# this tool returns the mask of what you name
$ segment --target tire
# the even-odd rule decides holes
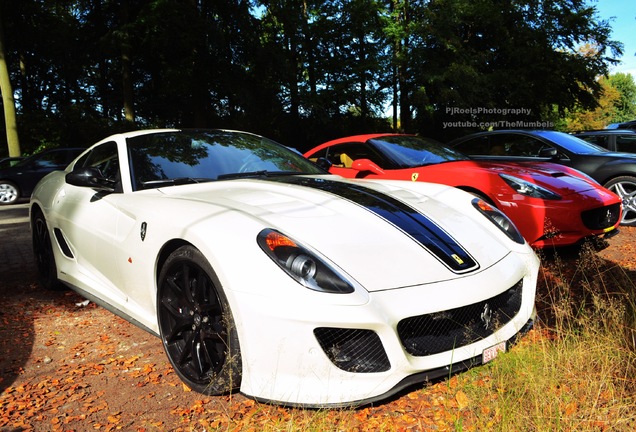
[[[622,199],[623,211],[620,224],[624,226],[636,226],[636,177],[632,176],[621,176],[610,180],[603,186],[618,195]]]
[[[171,253],[160,271],[157,304],[157,313],[160,335],[165,351],[179,378],[193,390],[208,395],[217,395],[226,394],[240,386],[242,368],[238,336],[229,304],[217,276],[201,252],[191,246],[183,246]]]
[[[46,221],[42,212],[36,209],[31,221],[32,241],[32,245],[36,267],[38,275],[38,281],[42,287],[48,290],[59,290],[64,288],[57,277],[57,269],[53,252],[51,240]]]
[[[0,181],[0,205],[7,205],[14,204],[20,197],[20,192],[18,187],[14,183],[7,181]]]

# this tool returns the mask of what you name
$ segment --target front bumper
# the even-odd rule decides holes
[[[435,378],[450,371],[461,370],[480,363],[483,351],[505,341],[508,345],[527,329],[535,317],[534,301],[539,263],[534,254],[511,253],[495,265],[476,274],[446,282],[371,293],[368,302],[358,305],[342,305],[277,301],[247,295],[237,300],[242,305],[240,317],[236,317],[243,359],[243,375],[240,392],[257,400],[291,406],[316,407],[334,407],[359,405],[385,398],[412,384]],[[523,287],[520,291],[515,315],[494,325],[490,331],[474,336],[484,321],[480,316],[488,313],[489,302],[517,285],[521,281]],[[401,323],[422,316],[448,323],[455,322],[454,310],[465,314],[463,327],[438,330],[438,339],[446,339],[440,349],[427,352],[428,334],[414,335],[410,323],[405,331]],[[327,343],[317,329],[336,330]],[[462,329],[473,336],[462,339]]]

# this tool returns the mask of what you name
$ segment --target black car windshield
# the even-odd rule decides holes
[[[553,131],[536,131],[537,135],[554,142],[569,151],[576,154],[586,154],[603,153],[608,152],[608,150],[592,143],[566,133]]]
[[[136,136],[127,140],[133,190],[188,183],[192,183],[246,177],[260,177],[282,175],[311,174],[327,174],[301,155],[282,145],[263,137],[243,132],[219,130],[194,130],[192,131],[169,131]]]
[[[465,160],[469,160],[469,157],[434,140],[416,136],[385,136],[369,140],[369,143],[393,162],[398,168],[407,168],[452,161]]]

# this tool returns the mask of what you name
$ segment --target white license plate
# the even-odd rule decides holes
[[[496,358],[499,352],[506,352],[506,340],[498,344],[485,349],[482,354],[482,363],[486,363]]]

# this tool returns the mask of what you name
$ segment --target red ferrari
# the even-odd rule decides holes
[[[585,174],[565,166],[544,162],[499,163],[490,161],[474,160],[436,141],[413,135],[391,134],[371,134],[347,137],[327,142],[305,153],[304,156],[328,168],[331,173],[350,178],[372,179],[376,178],[441,183],[462,189],[486,200],[507,215],[517,226],[523,236],[534,248],[574,245],[585,239],[616,234],[621,217],[621,202],[618,196],[601,186]]]

